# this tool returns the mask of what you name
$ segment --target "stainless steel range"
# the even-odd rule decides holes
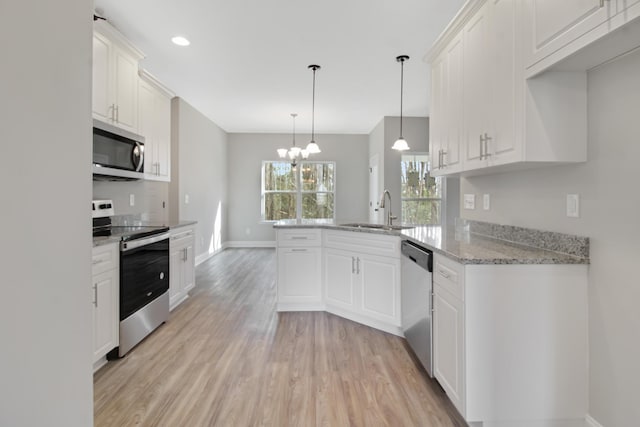
[[[113,225],[111,217],[114,215],[113,202],[109,200],[97,200],[92,202],[93,208],[93,236],[110,236],[120,239],[120,314],[119,345],[106,356],[110,360],[122,357],[136,345],[169,318],[169,228],[164,226],[136,225]]]

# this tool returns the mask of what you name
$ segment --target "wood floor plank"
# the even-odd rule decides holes
[[[428,377],[401,338],[322,312],[279,313],[275,312],[275,251],[271,249],[231,249],[221,253],[197,268],[196,286],[188,300],[172,312],[169,321],[141,343],[123,359],[110,362],[94,375],[94,417],[96,427],[121,426],[364,426],[402,426],[457,427],[466,425],[434,380]]]

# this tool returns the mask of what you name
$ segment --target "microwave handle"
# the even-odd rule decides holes
[[[141,172],[144,164],[144,146],[142,143],[136,142],[136,146],[133,151],[132,154],[132,159],[135,169],[135,171]]]

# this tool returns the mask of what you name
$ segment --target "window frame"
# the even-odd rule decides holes
[[[402,224],[417,225],[428,225],[439,226],[443,224],[443,218],[445,215],[445,195],[446,193],[445,188],[446,182],[443,177],[437,176],[433,178],[440,180],[440,197],[402,197],[402,191],[401,192],[400,211],[400,219]],[[418,202],[423,201],[425,202],[436,201],[440,203],[439,216],[439,220],[437,223],[423,224],[415,224],[406,222],[402,215],[404,211],[402,203],[406,201],[409,202],[416,201]],[[403,164],[405,156],[411,156],[416,157],[423,156],[427,156],[428,170],[431,171],[431,157],[429,152],[409,152],[401,154],[400,161]],[[400,177],[402,180],[402,164],[400,167]],[[401,183],[401,189],[402,189],[402,181]]]
[[[337,177],[336,161],[316,161],[307,159],[299,161],[297,165],[293,168],[295,172],[296,191],[285,190],[281,191],[265,190],[265,165],[276,163],[291,163],[287,161],[277,160],[263,160],[261,168],[261,223],[272,224],[281,221],[295,221],[300,224],[303,221],[320,221],[335,222],[336,214],[336,199]],[[302,170],[304,164],[333,164],[333,191],[311,191],[302,189]],[[266,194],[281,193],[294,194],[296,198],[296,213],[295,218],[275,220],[265,219],[265,208]],[[333,214],[332,218],[328,218],[302,219],[302,204],[303,194],[333,194]]]

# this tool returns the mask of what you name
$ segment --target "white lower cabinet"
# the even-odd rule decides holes
[[[105,356],[109,351],[118,346],[119,342],[119,250],[117,243],[93,247],[92,258],[92,293],[93,315],[93,363],[97,362]]]
[[[321,249],[321,231],[313,229],[283,229],[277,231],[277,311],[318,310],[322,310],[321,277],[322,254]]]
[[[170,230],[170,282],[169,280],[170,309],[172,310],[181,303],[188,298],[188,292],[195,287],[195,228],[192,226],[188,226]]]
[[[434,374],[449,398],[467,422],[488,425],[525,425],[529,426],[581,425],[587,412],[587,351],[587,265],[463,265],[435,253],[433,278],[434,282]]]
[[[366,233],[329,230],[325,232],[324,245],[324,299],[327,311],[394,334],[401,335],[400,290],[400,263],[399,238],[394,236],[377,235]]]

